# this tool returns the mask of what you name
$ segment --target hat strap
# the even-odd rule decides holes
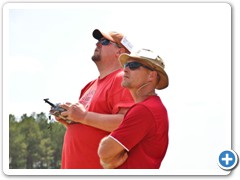
[[[138,89],[136,92],[137,95],[140,96],[141,96],[139,92],[141,89],[148,85],[150,85],[148,84],[152,82],[148,82],[144,84],[140,87]],[[145,95],[141,95],[143,96],[150,95],[157,95],[155,92],[152,94],[150,92]]]

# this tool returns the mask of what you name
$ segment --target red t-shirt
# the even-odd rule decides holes
[[[151,96],[144,101],[136,104],[132,106],[126,114],[123,121],[119,127],[110,134],[110,136],[123,146],[128,152],[128,159],[118,168],[125,169],[153,169],[160,168],[161,163],[166,153],[168,145],[168,127],[169,129],[167,111],[162,102],[158,96]]]
[[[78,123],[79,124],[70,124],[66,130],[64,138],[62,153],[62,164],[61,168],[68,169],[90,169],[103,168],[100,164],[99,158],[97,152],[100,140],[110,133],[90,126],[89,126]],[[82,89],[81,94],[79,98],[79,102],[83,104],[88,111],[104,114],[117,114],[120,108],[124,107],[128,107],[132,106],[134,102],[130,93],[127,89],[121,86],[123,72],[122,70],[118,70],[101,79],[97,79],[93,81],[88,84]]]

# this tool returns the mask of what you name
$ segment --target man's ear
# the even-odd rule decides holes
[[[118,58],[122,53],[125,53],[125,49],[123,48],[118,48],[116,54]]]
[[[157,72],[155,71],[150,71],[148,77],[149,81],[154,81],[152,80],[157,79]]]
[[[126,53],[125,49],[123,47],[119,48],[119,51],[117,52],[121,53],[119,55],[123,53]]]

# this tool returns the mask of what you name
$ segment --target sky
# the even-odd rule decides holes
[[[125,34],[134,47],[133,51],[142,48],[150,49],[159,54],[165,63],[165,70],[169,77],[169,87],[163,90],[157,91],[168,111],[170,127],[169,132],[170,143],[166,156],[162,164],[160,174],[189,174],[222,175],[227,173],[218,167],[216,160],[220,151],[231,148],[231,6],[226,3],[76,3],[53,4],[49,3],[20,3],[9,3],[4,6],[3,13],[4,22],[3,31],[3,110],[6,118],[10,113],[20,118],[25,112],[29,115],[34,112],[38,113],[43,112],[47,114],[49,110],[49,106],[42,99],[47,98],[56,103],[71,102],[77,102],[81,89],[90,81],[98,77],[98,71],[91,59],[97,42],[92,36],[92,30],[99,29],[106,32],[114,30]],[[194,153],[202,149],[202,154],[198,156]]]

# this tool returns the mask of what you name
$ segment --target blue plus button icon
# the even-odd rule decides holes
[[[237,164],[238,160],[238,157],[236,153],[232,150],[226,150],[222,152],[221,153],[219,156],[218,160],[218,164],[222,169],[226,170],[230,170],[234,168]]]

